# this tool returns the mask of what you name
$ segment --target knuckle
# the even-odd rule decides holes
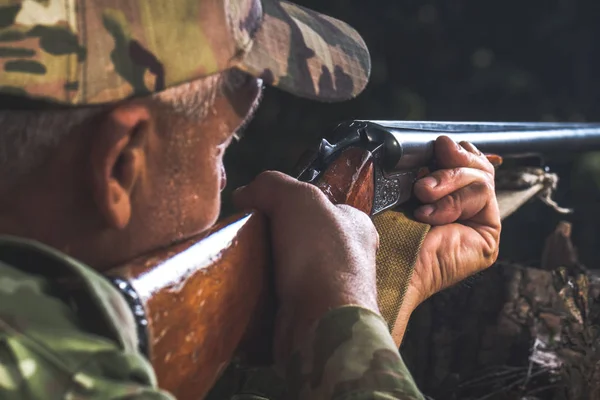
[[[496,262],[498,258],[499,254],[499,249],[500,248],[496,247],[490,256],[489,260],[489,264],[490,266]]]
[[[254,187],[254,191],[258,197],[268,200],[269,203],[273,205],[274,209],[294,209],[310,207],[317,205],[322,205],[326,199],[325,196],[319,188],[313,185],[299,181],[292,177],[277,171],[267,171],[258,175],[253,183]]]
[[[493,178],[491,178],[484,181],[485,191],[493,195],[495,195],[495,183]]]
[[[369,235],[376,234],[377,232],[376,228],[371,218],[366,214],[361,211],[356,210],[358,211],[356,215],[356,220],[367,230]]]
[[[363,226],[364,225],[370,229],[371,231],[375,231],[375,227],[371,218],[365,213],[364,212],[357,209],[355,209],[354,213],[356,217],[360,222]]]
[[[370,237],[373,244],[373,246],[375,249],[379,248],[380,242],[380,236],[376,229],[374,228],[373,227],[370,231],[370,233],[369,237]]]
[[[469,142],[469,143],[473,150],[474,155],[475,155],[480,158],[485,156],[484,155],[481,151],[480,151],[478,147],[472,143]]]
[[[459,210],[461,206],[462,201],[460,193],[455,192],[450,194],[449,194],[440,200],[437,205],[438,209],[446,211],[455,210]]]
[[[438,174],[438,178],[440,182],[451,182],[458,178],[463,173],[463,169],[459,167],[455,168],[453,168],[441,170],[437,172]]]
[[[484,155],[483,154],[481,158],[480,156],[481,162],[481,169],[486,172],[490,174],[491,174],[492,178],[494,177],[495,173],[495,168],[491,161]]]
[[[286,195],[285,185],[281,176],[276,171],[266,171],[257,176],[253,184],[254,188],[254,192],[257,198],[260,198],[270,203],[279,204],[283,203]]]
[[[484,246],[482,253],[483,258],[485,262],[484,268],[487,268],[494,264],[497,260],[499,255],[499,233],[495,231],[486,231],[484,237],[486,242],[486,246]]]
[[[495,185],[493,181],[488,179],[483,179],[472,184],[475,189],[476,193],[481,194],[487,197],[491,197],[495,196]]]
[[[282,176],[282,174],[276,171],[266,171],[261,173],[256,177],[255,181],[258,185],[263,186],[269,186],[280,183],[282,180],[281,174]]]
[[[380,246],[380,236],[374,226],[369,235],[373,243],[372,242],[374,250],[378,250]]]
[[[475,179],[467,186],[464,188],[468,188],[467,192],[468,192],[467,197],[477,196],[483,196],[487,198],[495,194],[495,186],[493,180],[490,180],[487,174],[481,174]]]
[[[466,166],[470,168],[477,169],[481,169],[485,167],[482,163],[482,158],[478,155],[475,154],[471,152],[467,152],[467,157],[468,161]]]
[[[298,183],[289,194],[294,196],[298,199],[308,199],[312,201],[316,201],[321,204],[325,204],[330,203],[328,199],[321,189],[314,185],[303,182],[298,182]]]
[[[376,228],[372,220],[369,215],[362,211],[351,206],[345,204],[341,204],[336,206],[340,210],[343,217],[354,224],[362,232],[369,237],[373,237],[377,236],[377,242],[378,240],[378,233]]]
[[[335,207],[343,214],[349,216],[351,215],[353,210],[354,210],[353,207],[350,206],[346,204],[339,204]]]
[[[372,220],[366,217],[366,221],[363,225],[362,233],[363,231],[365,238],[365,243],[371,247],[376,250],[379,248],[380,241],[380,237],[378,232]]]
[[[485,265],[484,267],[487,268],[491,266],[497,261],[499,254],[499,250],[498,246],[495,246],[490,249],[484,253]]]
[[[358,209],[346,204],[338,204],[336,207],[343,213],[346,218],[350,218],[359,224],[364,224],[368,220],[370,223],[370,218],[365,213]]]
[[[298,189],[306,192],[309,193],[314,196],[318,196],[320,197],[325,196],[325,195],[322,190],[318,187],[314,185],[308,183],[302,182],[297,182],[299,183],[297,186]]]
[[[298,180],[278,171],[265,171],[258,175],[255,181],[263,190],[267,190],[271,193],[278,192],[287,195],[293,194],[294,196],[298,192],[302,192],[314,194],[317,193],[321,193],[319,189],[315,186]]]

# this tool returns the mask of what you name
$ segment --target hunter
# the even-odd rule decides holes
[[[370,71],[369,52],[359,34],[343,22],[280,0],[7,0],[0,5],[0,399],[170,399],[174,396],[159,389],[153,368],[139,351],[132,313],[118,291],[102,275],[103,271],[150,251],[203,232],[215,223],[220,209],[220,193],[226,182],[222,160],[225,149],[254,115],[265,83],[301,97],[327,102],[348,100],[358,95],[367,83]],[[277,172],[267,172],[234,194],[239,209],[256,209],[270,219],[280,311],[276,325],[274,351],[286,390],[284,398],[311,399],[422,399],[378,309],[375,264],[379,238],[370,217],[348,206],[334,206],[318,189]],[[415,183],[415,195],[425,204],[414,213],[415,219],[430,227],[419,250],[398,319],[400,334],[413,309],[429,296],[492,264],[497,256],[501,224],[494,189],[494,168],[474,146],[441,137],[436,142],[437,171]],[[88,289],[84,299],[70,294],[57,277],[77,277]],[[78,301],[91,302],[99,311],[91,320]],[[240,394],[237,399],[259,399],[256,394]],[[328,252],[321,252],[323,237],[328,237]],[[301,370],[286,367],[294,359]]]

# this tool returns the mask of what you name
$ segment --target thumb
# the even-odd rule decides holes
[[[282,173],[274,171],[268,171],[262,173],[252,182],[248,185],[236,189],[232,194],[233,205],[239,209],[255,209],[265,214],[270,215],[274,212],[277,205],[281,203],[281,197],[289,187],[294,179]]]
[[[248,185],[242,186],[235,189],[232,193],[232,200],[233,204],[237,209],[242,210],[248,210],[254,208],[253,205],[255,202],[253,193],[254,191],[252,182]]]

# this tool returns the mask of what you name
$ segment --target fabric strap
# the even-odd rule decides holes
[[[391,331],[395,322],[407,288],[413,273],[418,254],[425,237],[429,231],[430,225],[419,222],[409,217],[409,212],[391,211],[381,213],[372,219],[380,237],[380,245],[377,255],[377,278],[378,300],[380,310]]]

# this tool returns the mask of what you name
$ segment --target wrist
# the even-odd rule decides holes
[[[424,299],[421,293],[411,281],[408,286],[404,296],[396,319],[393,326],[392,334],[395,344],[399,347],[403,339],[408,323],[413,311],[421,304]]]

